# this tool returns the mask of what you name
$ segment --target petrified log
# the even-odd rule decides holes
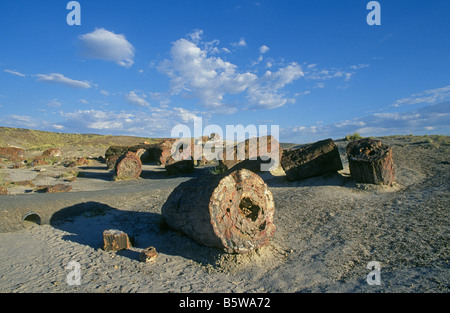
[[[119,158],[116,163],[115,168],[115,174],[118,180],[134,179],[139,177],[142,171],[142,164],[140,158],[134,153],[129,151]]]
[[[165,168],[167,175],[174,175],[192,173],[194,170],[194,161],[191,159],[185,160],[175,161],[171,158],[165,163]]]
[[[276,229],[273,222],[274,206],[273,195],[259,175],[245,169],[219,175],[205,175],[183,183],[176,187],[162,208],[162,214],[169,227],[180,231],[189,236],[200,244],[221,249],[228,253],[246,253],[267,244]]]
[[[281,165],[286,174],[288,181],[294,181],[299,180],[328,173],[336,172],[343,169],[338,149],[332,139],[325,139],[298,149],[288,150],[284,151],[281,161]]]
[[[7,195],[9,194],[7,189],[5,187],[1,186],[0,187],[0,195]]]
[[[131,243],[126,233],[119,230],[116,230],[112,229],[110,230],[105,230],[103,233],[103,239],[104,243],[103,250],[108,251],[119,251],[121,250],[128,249],[131,247]]]
[[[229,146],[223,149],[222,156],[219,161],[219,166],[224,167],[228,170],[233,169],[238,164],[246,160],[250,160],[241,165],[241,168],[248,166],[254,171],[264,171],[276,168],[279,164],[283,151],[278,141],[272,136],[263,136],[261,137],[254,137],[239,143],[233,147]]]
[[[5,158],[11,161],[19,161],[23,159],[24,155],[24,149],[16,147],[0,147],[0,156],[1,158]]]
[[[380,140],[375,140],[366,138],[348,144],[346,149],[348,158],[350,171],[353,178],[356,182],[365,183],[391,185],[394,181],[394,166],[392,149],[388,146],[384,145]]]

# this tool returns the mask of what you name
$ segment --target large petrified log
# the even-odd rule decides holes
[[[332,139],[325,139],[298,149],[288,150],[284,151],[281,161],[281,165],[286,174],[288,180],[291,181],[299,180],[328,173],[336,172],[343,169],[338,149]]]
[[[270,135],[271,136],[254,137],[239,143],[233,147],[228,146],[222,150],[222,156],[219,161],[219,166],[224,167],[229,171],[243,161],[246,161],[239,167],[248,167],[255,171],[266,171],[275,168],[279,165],[283,151],[278,141],[274,137]]]
[[[262,179],[257,174],[245,169],[221,175],[205,175],[183,183],[176,187],[162,208],[162,214],[167,224],[172,228],[180,231],[189,236],[202,245],[220,248],[229,253],[246,253],[267,244],[276,229],[273,223],[274,203],[272,194]]]
[[[139,177],[142,171],[142,164],[140,159],[134,152],[128,151],[127,153],[120,157],[117,161],[115,165],[115,174],[118,180],[134,179]]]
[[[391,185],[394,181],[394,166],[392,149],[388,146],[384,145],[380,140],[376,140],[365,138],[348,144],[346,149],[348,158],[350,171],[353,178],[356,182],[365,183]]]

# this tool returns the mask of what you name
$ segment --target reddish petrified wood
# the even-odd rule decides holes
[[[380,140],[375,140],[366,138],[349,143],[346,149],[348,158],[350,171],[353,178],[356,182],[365,183],[391,185],[395,180],[394,166],[392,149],[388,146],[384,145]]]
[[[112,230],[105,230],[103,233],[103,238],[104,244],[103,249],[106,251],[118,251],[126,249],[128,249],[132,246],[128,236],[125,232],[118,230],[110,229]]]
[[[281,161],[281,165],[286,174],[288,181],[294,181],[299,180],[328,173],[334,173],[343,169],[343,168],[338,149],[332,139],[325,139],[298,149],[288,150],[284,151]]]
[[[239,143],[233,147],[227,147],[223,149],[221,160],[219,160],[219,166],[224,167],[228,170],[230,170],[243,161],[250,160],[239,166],[242,168],[247,167],[254,171],[266,171],[278,167],[283,151],[278,141],[272,136],[263,136],[261,137],[254,137]]]
[[[115,168],[115,172],[117,179],[123,180],[130,179],[134,179],[139,177],[142,171],[142,164],[140,158],[134,153],[129,151],[119,158],[116,163]]]
[[[274,234],[275,228],[273,221],[274,209],[274,202],[272,194],[268,187],[258,175],[246,169],[243,169],[220,175],[205,175],[180,184],[172,193],[162,208],[162,214],[167,224],[172,228],[180,231],[189,236],[202,245],[220,248],[229,253],[246,253],[265,245]]]

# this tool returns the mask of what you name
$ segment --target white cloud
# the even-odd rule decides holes
[[[145,97],[145,95],[141,96],[137,95],[135,91],[130,91],[125,97],[125,101],[130,104],[138,106],[144,106],[142,107],[149,106],[149,103],[144,99]]]
[[[52,125],[52,126],[54,129],[61,130],[65,129],[65,127],[61,125],[55,124]]]
[[[26,75],[21,73],[14,70],[5,69],[4,72],[14,75],[22,77],[25,77]]]
[[[98,29],[90,33],[78,36],[80,47],[80,52],[83,57],[94,59],[99,59],[114,62],[121,66],[128,68],[133,65],[134,51],[135,50],[132,44],[127,41],[125,36],[121,34],[116,34],[103,28]]]
[[[38,77],[37,81],[44,82],[49,82],[53,83],[62,84],[69,87],[76,88],[84,89],[91,88],[92,84],[88,82],[75,80],[68,78],[61,74],[57,73],[53,73],[49,75],[43,74],[37,74],[36,77]]]
[[[55,98],[56,99],[54,99],[47,103],[47,106],[51,108],[53,108],[60,107],[62,104],[59,100]]]
[[[425,103],[431,104],[436,102],[445,100],[450,98],[450,85],[444,87],[433,89],[427,90],[398,100],[392,104],[392,107],[399,107],[405,105],[409,105]]]
[[[222,112],[235,112],[237,108],[231,107],[225,97],[241,94],[245,94],[249,102],[246,106],[250,108],[271,108],[280,107],[294,99],[284,98],[284,94],[279,92],[283,87],[304,75],[300,66],[294,62],[273,72],[268,71],[260,77],[253,72],[240,72],[237,66],[218,57],[208,55],[210,50],[201,48],[201,43],[195,43],[185,39],[180,39],[173,43],[170,54],[172,59],[163,61],[159,66],[159,70],[171,78],[171,90],[173,94],[190,94],[198,98],[201,104],[207,108]]]
[[[124,112],[93,110],[81,110],[65,113],[61,111],[61,116],[64,120],[57,124],[68,129],[80,132],[86,132],[93,131],[97,133],[124,135],[153,136],[168,136],[174,126],[180,123],[191,123],[196,116],[200,113],[177,107],[169,109],[157,108],[150,107],[148,112]]]
[[[105,90],[101,90],[100,93],[105,96],[109,96],[109,92]]]
[[[230,44],[234,47],[246,47],[247,45],[245,38],[242,37],[238,42],[234,42]]]
[[[296,142],[306,142],[319,140],[325,138],[343,138],[345,135],[357,132],[364,136],[378,136],[408,134],[412,133],[416,134],[425,133],[432,130],[438,133],[448,133],[450,130],[450,101],[425,106],[419,109],[407,112],[389,112],[375,113],[371,115],[324,125],[302,126],[298,126],[288,127],[281,130],[281,137],[286,141],[290,140]]]
[[[268,46],[264,45],[260,47],[259,50],[261,54],[264,54],[270,50],[270,48]]]

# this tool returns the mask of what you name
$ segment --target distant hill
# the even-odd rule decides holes
[[[127,136],[119,136],[88,134],[80,134],[60,133],[27,129],[19,128],[0,127],[0,146],[14,146],[29,150],[40,150],[52,147],[87,146],[108,147],[112,145],[132,145],[141,143],[145,141],[151,143],[156,142],[159,138],[150,138]]]

